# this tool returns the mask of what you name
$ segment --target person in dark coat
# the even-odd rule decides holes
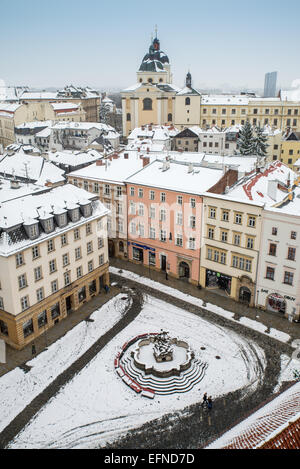
[[[212,409],[212,400],[211,396],[209,397],[208,397],[207,401],[207,405],[208,409]]]
[[[207,394],[206,392],[203,396],[203,400],[201,405],[203,408],[206,404],[207,406]]]
[[[32,355],[36,355],[36,349],[35,344],[32,344]]]
[[[105,285],[105,288],[104,286],[106,294],[109,292],[109,286],[107,285]]]

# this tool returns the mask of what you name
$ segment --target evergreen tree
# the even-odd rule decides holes
[[[245,124],[242,128],[240,132],[239,137],[237,140],[237,148],[240,154],[244,156],[252,155],[254,150],[254,141],[253,130],[251,125],[249,121],[247,120]]]
[[[268,137],[263,133],[263,129],[260,126],[255,128],[255,135],[253,143],[254,150],[254,154],[258,156],[263,157],[267,155],[267,149],[269,145],[268,146],[267,140],[268,142]]]

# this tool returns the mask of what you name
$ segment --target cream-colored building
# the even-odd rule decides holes
[[[129,88],[122,91],[122,103],[123,133],[126,137],[135,128],[147,124],[162,124],[166,122],[173,123],[179,130],[196,125],[205,128],[216,126],[224,128],[240,125],[244,125],[248,119],[252,125],[269,126],[283,131],[289,127],[294,130],[300,130],[300,102],[291,100],[293,96],[283,91],[275,98],[267,98],[257,97],[252,93],[212,95],[203,94],[192,87],[192,78],[190,73],[187,74],[184,88],[177,87],[172,84],[169,59],[160,49],[159,39],[155,38],[143,60],[137,75],[137,83]]]
[[[21,186],[13,180],[14,188],[6,188],[1,195],[0,258],[0,337],[13,347],[20,349],[75,310],[95,295],[104,291],[104,286],[109,284],[107,238],[107,217],[108,211],[95,197],[83,190],[69,185],[46,190],[34,185]]]
[[[85,121],[85,112],[80,104],[70,103],[29,102],[31,103],[20,104],[16,103],[9,104],[5,103],[0,103],[0,143],[5,147],[15,142],[15,137],[14,128],[26,122],[39,121],[62,121],[81,122]]]

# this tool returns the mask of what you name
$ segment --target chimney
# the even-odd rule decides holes
[[[101,159],[96,161],[96,166],[102,166],[103,164],[103,160]]]
[[[188,169],[188,173],[192,173],[194,170],[193,163],[189,163]]]
[[[143,167],[147,166],[150,162],[150,158],[148,157],[144,157],[143,160]]]

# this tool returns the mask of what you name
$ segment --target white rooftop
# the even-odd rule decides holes
[[[155,187],[173,191],[189,193],[199,195],[208,190],[213,186],[221,179],[223,172],[221,169],[213,169],[196,166],[192,168],[189,164],[185,164],[170,161],[168,169],[164,169],[168,163],[156,160],[145,167],[140,171],[127,179],[126,183]]]

